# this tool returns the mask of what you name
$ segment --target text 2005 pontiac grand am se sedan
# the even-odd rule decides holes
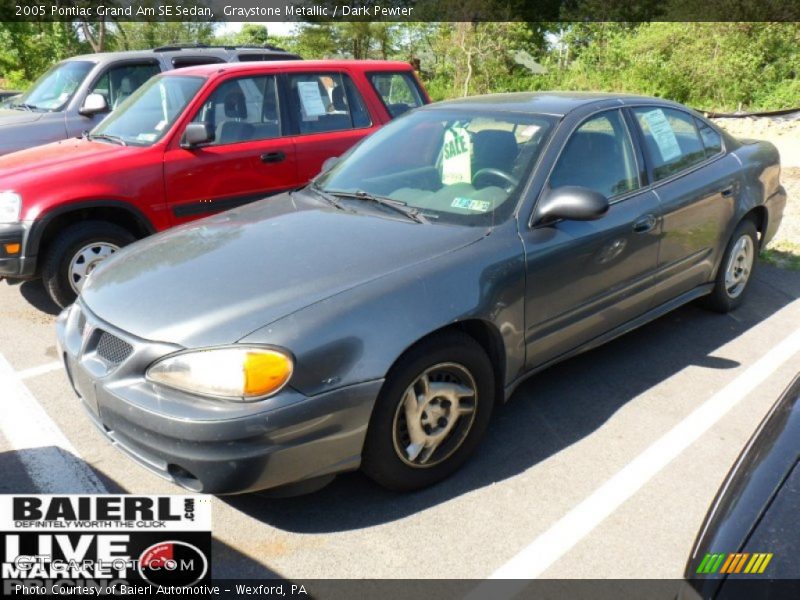
[[[733,309],[744,299],[759,250],[777,230],[786,201],[776,149],[768,143],[737,141],[682,105],[646,97],[527,93],[462,99],[415,110],[370,136],[304,189],[199,221],[133,244],[94,270],[76,303],[58,318],[58,338],[68,374],[90,417],[115,444],[145,466],[187,488],[212,493],[235,493],[316,480],[359,467],[380,484],[402,491],[439,482],[463,464],[484,434],[495,402],[505,400],[524,377],[698,298],[719,312]]]

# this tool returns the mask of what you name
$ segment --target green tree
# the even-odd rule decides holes
[[[143,21],[141,22],[118,22],[114,24],[111,46],[118,50],[132,50],[152,48],[165,45],[178,43],[191,44],[213,44],[215,40],[215,24],[206,22],[173,22]]]

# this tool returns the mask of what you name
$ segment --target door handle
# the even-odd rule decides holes
[[[645,233],[651,231],[655,226],[657,222],[656,215],[648,214],[634,222],[633,227],[634,232],[639,233]]]
[[[265,163],[274,163],[283,161],[285,158],[285,152],[279,151],[262,154],[260,157],[261,161]]]
[[[733,187],[731,186],[729,187],[724,189],[720,192],[723,197],[728,197],[732,196],[733,192]]]

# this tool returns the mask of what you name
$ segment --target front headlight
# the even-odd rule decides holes
[[[22,199],[20,195],[12,191],[2,191],[0,194],[0,223],[18,223],[19,221],[22,203]]]
[[[147,371],[146,376],[150,381],[190,393],[227,399],[245,401],[257,400],[276,393],[286,385],[293,373],[293,359],[286,353],[276,349],[253,347],[224,347],[218,348],[184,352],[168,356],[154,363]]]

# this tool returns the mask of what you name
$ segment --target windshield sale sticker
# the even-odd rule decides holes
[[[472,178],[472,145],[469,132],[465,128],[453,126],[445,132],[443,143],[442,183],[446,185],[463,182],[470,183]]]
[[[0,495],[0,573],[3,595],[103,595],[213,592],[210,585],[211,517],[211,497],[200,495],[145,496],[108,495]]]

